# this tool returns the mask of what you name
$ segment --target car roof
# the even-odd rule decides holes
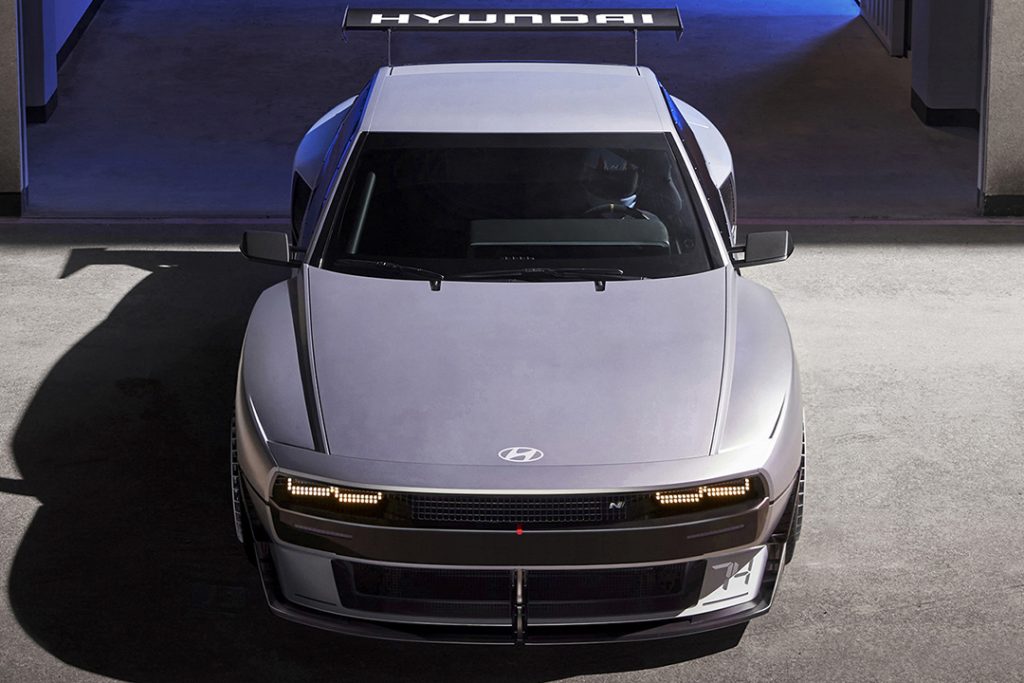
[[[648,68],[615,65],[503,62],[382,67],[375,81],[362,125],[362,130],[401,132],[657,132],[672,130],[672,124],[657,78]]]

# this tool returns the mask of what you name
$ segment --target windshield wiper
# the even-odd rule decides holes
[[[643,279],[642,276],[626,275],[622,269],[609,268],[565,267],[526,267],[528,268],[497,270],[480,271],[457,275],[457,279],[474,280],[497,279],[516,279],[533,280],[556,279],[570,279],[602,281],[607,280],[628,280]]]
[[[440,281],[445,279],[445,275],[435,271],[419,267],[382,260],[372,260],[356,258],[340,258],[333,261],[333,266],[349,266],[366,267],[389,271],[404,275],[417,276],[421,279],[430,280],[432,289],[436,290],[440,289]]]

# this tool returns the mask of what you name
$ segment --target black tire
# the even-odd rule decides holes
[[[256,566],[256,556],[255,547],[248,507],[244,495],[242,479],[237,459],[237,441],[236,422],[233,416],[231,423],[230,454],[231,482],[233,513],[236,537],[242,543],[246,557],[252,564]]]
[[[801,533],[804,513],[805,485],[806,441],[802,433],[802,449],[801,462],[798,474],[797,485],[792,503],[793,507],[791,512],[790,525],[787,540],[785,559],[786,565],[792,561],[796,545]]]
[[[243,548],[247,559],[253,566],[257,566],[257,557],[250,519],[247,505],[242,505],[243,523]]]

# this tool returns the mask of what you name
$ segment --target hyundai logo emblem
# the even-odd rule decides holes
[[[537,461],[543,457],[544,453],[538,449],[530,447],[511,447],[499,451],[498,456],[502,459],[510,462],[525,463]]]

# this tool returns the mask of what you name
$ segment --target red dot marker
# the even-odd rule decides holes
[[[521,524],[517,524],[516,534],[520,536],[523,534],[523,529]]]

